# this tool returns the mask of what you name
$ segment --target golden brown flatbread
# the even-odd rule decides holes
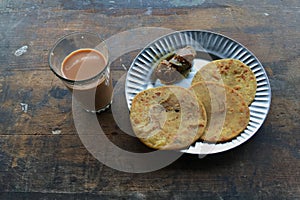
[[[218,83],[212,82],[198,82],[190,87],[190,89],[204,105],[207,115],[207,124],[205,132],[201,137],[204,141],[213,142],[224,142],[229,140],[239,135],[247,126],[249,122],[250,117],[250,113],[247,104],[241,95],[237,91],[232,88]]]
[[[137,94],[133,99],[130,114],[131,125],[136,135],[143,143],[152,148],[157,149],[182,149],[187,147],[199,139],[204,132],[207,120],[206,113],[203,104],[199,102],[193,93],[187,89],[177,86],[160,86],[162,87],[153,88],[145,90]]]
[[[219,59],[221,60],[216,60],[209,63],[201,68],[195,75],[192,81],[192,84],[203,81],[211,81],[220,83],[228,86],[233,88],[239,92],[243,97],[247,103],[247,105],[250,105],[254,99],[256,92],[257,85],[256,78],[254,74],[249,67],[242,62],[238,60],[234,59]]]

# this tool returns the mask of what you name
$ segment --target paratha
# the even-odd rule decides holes
[[[137,137],[145,144],[149,147],[156,149],[182,149],[187,147],[200,138],[204,132],[207,121],[206,113],[203,104],[197,100],[196,96],[192,92],[185,88],[169,85],[171,86],[162,86],[145,90],[137,94],[133,99],[130,111],[130,119],[133,130]]]
[[[202,140],[209,142],[224,142],[229,140],[239,135],[247,126],[249,122],[250,117],[250,113],[247,104],[244,99],[237,91],[232,88],[218,83],[212,82],[198,82],[190,87],[190,89],[197,96],[198,100],[202,102],[205,108],[207,115],[207,124],[205,132],[201,137]]]
[[[256,78],[254,74],[248,66],[242,62],[238,60],[234,59],[219,59],[221,60],[216,60],[209,63],[202,67],[195,75],[192,81],[192,84],[203,81],[211,81],[220,83],[231,87],[238,91],[243,97],[247,103],[247,106],[251,104],[255,97],[257,85]]]

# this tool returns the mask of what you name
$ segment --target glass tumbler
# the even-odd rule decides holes
[[[49,65],[51,70],[65,85],[72,93],[73,97],[79,102],[84,109],[89,112],[99,113],[109,108],[112,100],[113,88],[110,70],[109,52],[105,42],[100,38],[98,34],[89,32],[76,32],[64,36],[57,41],[49,52]]]

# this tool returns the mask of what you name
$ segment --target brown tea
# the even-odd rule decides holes
[[[102,109],[110,104],[112,96],[113,87],[109,67],[107,68],[108,62],[103,54],[96,50],[87,48],[88,49],[80,49],[75,51],[71,53],[66,57],[62,63],[61,70],[64,77],[71,80],[78,81],[85,81],[87,82],[82,84],[73,86],[67,85],[67,86],[73,93],[78,102],[79,100],[86,110],[96,111]],[[86,80],[90,79],[101,73],[102,74],[99,79],[91,82]]]

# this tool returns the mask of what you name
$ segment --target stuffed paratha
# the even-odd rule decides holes
[[[216,60],[209,63],[202,67],[195,75],[192,81],[192,85],[198,82],[205,81],[211,81],[226,85],[233,88],[241,94],[249,106],[254,99],[256,92],[257,85],[256,78],[254,74],[249,67],[242,62],[238,60],[234,59],[219,59],[221,60]]]
[[[207,120],[205,110],[203,104],[197,100],[194,94],[187,89],[177,86],[160,86],[162,87],[153,88],[145,90],[137,94],[133,99],[130,114],[131,125],[136,135],[143,143],[152,148],[157,149],[179,149],[186,148],[200,138],[204,132]]]
[[[205,132],[201,137],[204,141],[213,142],[224,142],[229,140],[239,135],[247,126],[249,122],[250,117],[250,113],[247,104],[241,95],[234,89],[224,85],[218,83],[212,82],[198,82],[190,87],[190,90],[194,92],[197,97],[199,101],[203,102],[207,115],[207,124]]]

